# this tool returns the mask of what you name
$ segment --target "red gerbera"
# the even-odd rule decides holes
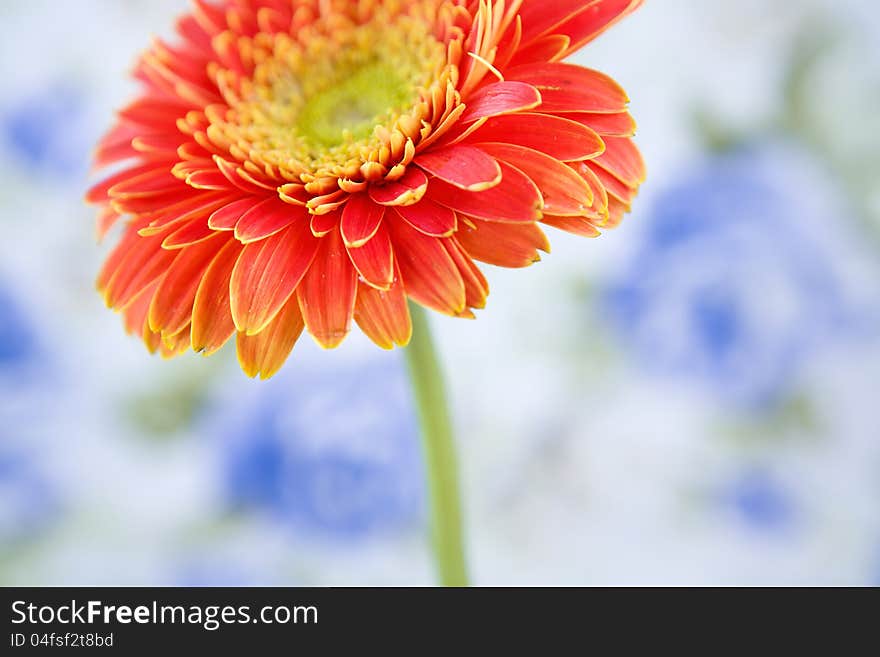
[[[470,317],[485,304],[489,285],[474,260],[506,267],[525,267],[550,248],[541,224],[591,237],[621,221],[645,175],[642,159],[630,139],[635,129],[625,92],[605,74],[560,61],[642,4],[640,0],[228,0],[217,3],[195,0],[193,10],[176,23],[181,42],[172,46],[158,39],[138,62],[135,74],[145,87],[141,97],[120,112],[118,122],[100,142],[95,158],[98,166],[122,163],[118,171],[89,191],[87,199],[101,205],[98,233],[103,236],[121,216],[129,218],[121,239],[97,280],[108,305],[123,312],[127,330],[141,334],[150,349],[171,356],[189,348],[211,354],[236,334],[240,362],[248,375],[272,376],[284,362],[304,328],[326,349],[340,345],[354,321],[381,348],[407,344],[412,330],[407,299],[451,316]]]

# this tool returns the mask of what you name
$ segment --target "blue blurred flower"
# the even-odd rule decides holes
[[[0,133],[6,145],[6,150],[17,162],[33,170],[45,171],[58,177],[83,174],[87,171],[91,137],[83,128],[85,105],[82,94],[68,83],[54,84],[33,95],[23,98],[0,114]]]
[[[720,503],[733,511],[743,524],[754,530],[763,532],[784,531],[792,526],[797,516],[796,503],[791,493],[774,474],[764,469],[749,469],[740,473],[726,484],[720,495]]]
[[[8,435],[0,435],[0,546],[8,545],[32,537],[49,524],[57,508],[57,501],[50,479],[41,472],[35,459],[12,447]]]
[[[603,309],[615,331],[644,367],[664,375],[679,374],[737,406],[756,408],[771,406],[784,395],[807,355],[841,332],[850,320],[835,267],[835,254],[827,238],[835,227],[829,225],[842,210],[842,205],[828,189],[824,179],[794,149],[761,147],[709,158],[696,174],[669,189],[657,201],[655,212],[646,219],[644,240],[625,272],[603,295]]]
[[[20,307],[6,288],[0,286],[0,371],[5,375],[21,371],[32,363],[38,352],[37,344],[31,328],[26,320]]]
[[[305,359],[261,387],[257,397],[217,419],[226,427],[225,485],[234,506],[268,511],[296,528],[331,536],[357,536],[413,524],[419,520],[422,502],[422,471],[417,425],[403,367],[398,358],[384,354],[359,365],[331,365],[322,360],[319,366],[310,366]]]

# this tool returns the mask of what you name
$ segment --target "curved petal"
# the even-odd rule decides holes
[[[527,223],[536,221],[542,216],[541,211],[543,204],[540,192],[533,182],[524,174],[515,168],[505,163],[499,163],[503,173],[502,183],[486,191],[466,193],[441,181],[432,181],[429,190],[429,198],[455,211],[491,221],[518,223]]]
[[[538,250],[550,253],[550,245],[546,236],[537,224],[502,224],[469,218],[461,223],[463,224],[455,236],[459,243],[472,258],[490,264],[507,268],[519,268],[526,267],[541,260]]]
[[[232,315],[237,331],[251,335],[262,332],[293,294],[315,257],[319,244],[319,239],[313,236],[307,221],[301,219],[272,237],[245,246],[232,273],[230,281],[231,307]]]
[[[408,167],[404,175],[396,181],[386,183],[382,185],[370,185],[369,194],[373,201],[381,205],[392,206],[410,205],[419,202],[427,191],[428,179],[425,173],[416,167]]]
[[[320,239],[320,246],[314,261],[297,289],[297,294],[302,315],[309,332],[319,345],[326,349],[336,348],[344,339],[350,330],[356,292],[357,274],[346,253],[345,247],[339,230],[335,230]]]
[[[520,81],[533,85],[540,91],[542,98],[540,111],[551,113],[582,112],[594,112],[615,113],[625,111],[629,100],[624,90],[611,78],[597,71],[573,64],[563,63],[540,62],[514,67],[506,72],[507,79]]]
[[[236,263],[243,248],[236,240],[229,240],[225,246],[219,251],[203,275],[195,296],[192,315],[191,337],[192,347],[194,351],[209,355],[222,347],[236,331],[230,309],[230,279]]]
[[[407,295],[420,304],[448,315],[457,316],[466,309],[466,291],[460,272],[442,244],[442,238],[429,237],[418,231],[405,222],[394,222],[390,225],[395,254],[405,286]]]
[[[354,314],[354,318],[360,328],[375,344],[384,349],[392,349],[394,345],[405,346],[409,343],[412,332],[412,325],[403,282],[400,275],[398,266],[394,262],[394,279],[392,285],[386,290],[379,290],[364,283],[359,283]]]
[[[481,191],[496,186],[501,180],[502,172],[497,162],[484,152],[472,146],[457,144],[421,154],[414,161],[416,165],[428,173],[460,189],[467,191]]]
[[[536,88],[526,83],[514,81],[502,81],[487,85],[474,92],[467,100],[467,109],[460,119],[465,124],[479,119],[525,111],[538,107],[541,103],[541,95]]]
[[[340,229],[343,240],[347,247],[359,247],[367,243],[374,236],[380,225],[385,212],[385,207],[373,202],[367,194],[361,193],[352,196],[344,206],[340,224]]]
[[[388,232],[384,225],[380,224],[373,238],[363,245],[356,247],[346,246],[349,257],[357,271],[367,284],[382,290],[386,290],[391,286],[394,276],[392,246]]]
[[[296,297],[294,296],[287,301],[269,325],[256,335],[238,334],[237,341],[237,353],[239,362],[243,370],[248,376],[255,377],[259,375],[261,379],[268,379],[280,369],[289,356],[304,328],[304,323]]]
[[[427,235],[437,237],[449,237],[456,231],[456,219],[454,211],[449,208],[434,202],[428,198],[415,205],[395,208],[395,214],[421,232]]]
[[[498,159],[512,165],[529,177],[537,186],[543,196],[545,213],[569,216],[582,216],[593,203],[593,194],[584,180],[571,168],[546,154],[514,144],[490,143],[479,146]]]
[[[512,115],[495,117],[487,120],[484,125],[469,136],[466,141],[471,144],[485,142],[500,142],[513,143],[540,151],[560,161],[577,161],[594,158],[606,149],[603,140],[591,129],[579,123],[555,116],[537,113],[524,113]]]

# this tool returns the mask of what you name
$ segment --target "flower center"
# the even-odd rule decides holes
[[[344,1],[318,20],[294,33],[258,34],[251,43],[254,72],[245,78],[228,71],[215,72],[221,89],[225,88],[230,111],[223,117],[213,116],[212,121],[228,142],[236,145],[249,159],[277,170],[288,180],[307,183],[326,178],[360,179],[365,165],[382,164],[368,170],[384,177],[390,168],[381,162],[388,159],[392,133],[401,132],[403,143],[417,135],[427,107],[425,100],[446,67],[446,48],[433,34],[433,17],[405,8],[392,10],[378,4],[368,16],[357,15],[357,6]]]
[[[374,61],[352,71],[346,71],[333,83],[306,99],[296,120],[296,130],[307,141],[319,147],[330,147],[337,146],[349,140],[361,140],[369,137],[375,126],[387,120],[389,111],[395,108],[403,109],[412,102],[413,92],[411,85],[401,78],[392,67],[382,61]]]

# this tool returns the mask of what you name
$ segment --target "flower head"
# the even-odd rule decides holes
[[[642,0],[590,0],[551,2],[532,0],[227,0],[217,4],[195,0],[192,11],[178,20],[179,44],[156,41],[136,65],[144,94],[120,112],[118,122],[98,145],[96,165],[122,164],[119,171],[90,190],[87,198],[101,206],[98,230],[102,236],[122,216],[129,217],[124,234],[98,277],[107,305],[123,311],[127,330],[141,334],[150,349],[171,356],[189,348],[211,354],[236,334],[240,362],[248,375],[272,376],[284,362],[304,328],[326,349],[341,344],[353,321],[381,348],[407,344],[412,330],[406,298],[451,316],[468,317],[485,305],[489,285],[474,260],[510,268],[528,266],[550,247],[540,224],[592,237],[621,220],[645,175],[642,161],[630,138],[634,131],[624,91],[604,74],[560,61],[640,5]]]

